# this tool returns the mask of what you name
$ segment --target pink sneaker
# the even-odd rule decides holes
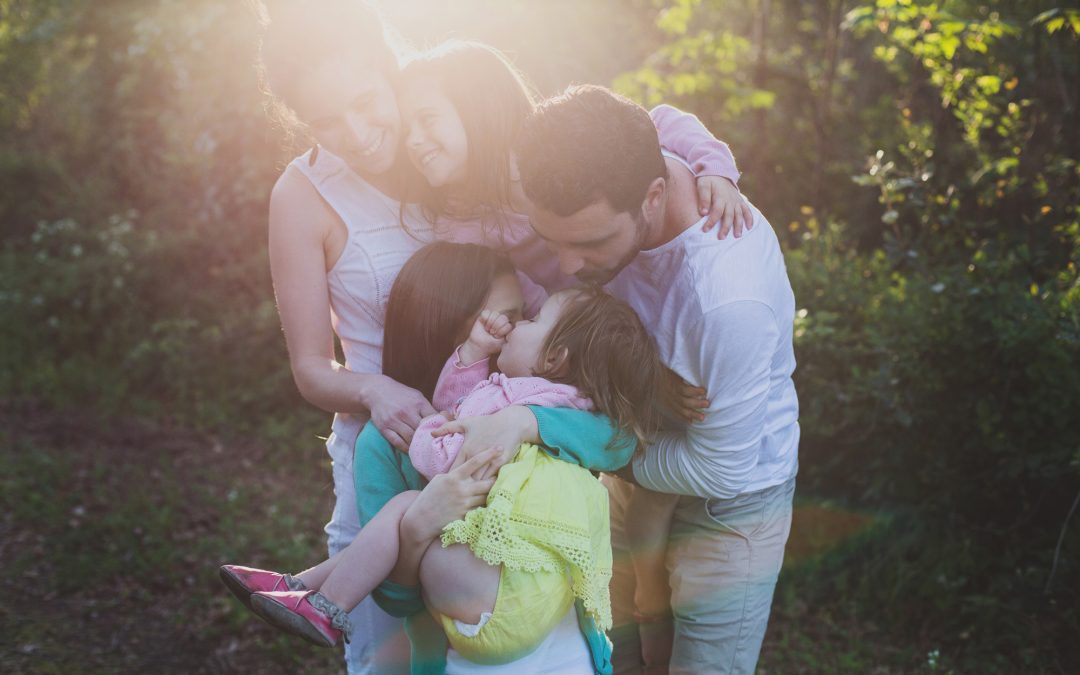
[[[328,647],[334,647],[341,636],[348,642],[351,626],[347,613],[335,605],[317,591],[277,591],[253,593],[251,597],[252,610],[258,615],[272,625],[286,632],[299,636],[316,645]]]
[[[267,591],[306,590],[304,584],[297,578],[287,574],[235,565],[222,565],[219,570],[220,578],[233,594],[250,610],[251,606],[250,597],[254,592]]]

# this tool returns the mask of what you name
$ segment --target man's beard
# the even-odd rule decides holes
[[[583,270],[575,274],[576,278],[583,283],[601,285],[605,285],[611,281],[628,265],[633,261],[641,250],[645,240],[648,228],[643,212],[639,210],[633,217],[635,225],[635,236],[631,246],[624,257],[617,262],[613,267],[600,270]]]

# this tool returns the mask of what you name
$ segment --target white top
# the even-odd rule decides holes
[[[533,652],[510,663],[499,665],[480,665],[466,660],[451,647],[447,652],[446,675],[536,675],[543,674],[576,675],[593,675],[594,671],[591,654],[579,626],[575,607],[571,606],[568,612],[554,629],[550,632]],[[469,630],[462,633],[476,635],[490,617],[486,612],[478,627],[461,626]]]
[[[662,246],[641,252],[606,288],[632,306],[656,341],[663,362],[688,382],[704,387],[711,403],[703,421],[662,432],[633,463],[634,476],[643,486],[656,491],[703,497],[727,498],[781,484],[796,474],[799,433],[797,396],[791,376],[795,367],[792,338],[795,302],[777,237],[769,223],[753,206],[754,226],[741,237],[718,240],[714,232],[701,232],[702,219]]]
[[[330,298],[332,326],[342,345],[347,368],[352,372],[377,374],[382,372],[382,350],[385,312],[391,286],[404,263],[419,249],[433,239],[432,228],[416,206],[410,205],[405,211],[405,220],[411,235],[400,224],[399,202],[381,193],[348,167],[345,162],[324,148],[320,148],[314,166],[309,164],[310,151],[293,160],[286,170],[298,170],[306,176],[321,196],[343,221],[347,230],[347,240],[341,255],[327,275]],[[332,427],[336,434],[346,440],[349,453],[358,434],[370,415],[337,413]]]

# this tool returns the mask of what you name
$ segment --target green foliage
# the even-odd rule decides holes
[[[898,515],[877,533],[800,579],[811,599],[848,598],[897,632],[935,635],[947,662],[965,671],[1040,670],[1074,652],[1063,637],[1080,627],[1077,522],[1065,522],[1080,485],[1080,237],[1080,158],[1075,95],[1066,83],[1080,79],[1080,46],[1070,28],[1076,11],[1011,2],[882,0],[861,3],[671,2],[657,23],[671,38],[641,69],[620,79],[617,86],[648,104],[674,100],[706,118],[721,137],[738,139],[744,189],[775,224],[785,223],[788,268],[800,308],[796,322],[797,379],[801,408],[801,488]]]
[[[5,3],[0,33],[0,58],[19,67],[4,71],[5,95],[0,102],[0,184],[14,199],[0,199],[5,235],[0,245],[0,305],[10,328],[0,338],[0,383],[7,391],[173,418],[208,427],[256,425],[300,403],[290,376],[267,272],[264,226],[266,202],[280,156],[264,120],[261,95],[252,72],[255,26],[243,7],[231,2],[161,3]]]

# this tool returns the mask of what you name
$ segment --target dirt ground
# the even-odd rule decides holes
[[[280,447],[248,440],[231,439],[130,419],[104,421],[78,411],[57,412],[31,402],[0,403],[0,583],[6,601],[0,604],[0,671],[36,673],[245,673],[342,672],[339,655],[277,634],[247,614],[217,581],[217,566],[228,560],[291,569],[322,555],[324,541],[321,528],[333,504],[329,466],[314,435],[300,447]],[[910,650],[883,648],[873,628],[851,616],[834,616],[803,605],[782,580],[758,672],[902,672],[896,662],[912,663]],[[870,518],[820,505],[799,505],[793,524],[786,565],[797,565],[867,527]]]

